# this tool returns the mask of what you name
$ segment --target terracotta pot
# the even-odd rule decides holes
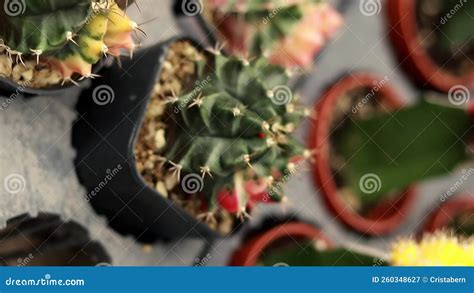
[[[474,214],[474,198],[472,195],[464,196],[455,198],[447,201],[442,204],[431,216],[427,222],[424,228],[424,232],[430,233],[440,229],[446,228],[452,221],[455,217],[461,214],[466,212],[470,212]]]
[[[456,76],[440,67],[431,57],[418,37],[418,28],[416,14],[416,0],[387,0],[387,9],[389,28],[389,34],[392,42],[400,58],[402,64],[405,68],[420,85],[438,90],[447,93],[454,86],[459,85],[463,85],[474,90],[474,67],[469,73],[464,76]]]
[[[409,187],[396,198],[379,203],[368,216],[363,216],[352,209],[340,195],[330,164],[330,146],[329,141],[331,130],[331,123],[338,100],[348,92],[361,87],[373,87],[375,82],[382,80],[380,77],[369,75],[371,74],[351,74],[338,82],[325,93],[315,108],[318,117],[311,130],[309,144],[311,149],[319,150],[315,156],[316,161],[313,168],[313,176],[317,187],[320,191],[324,200],[331,212],[347,226],[361,233],[371,235],[382,235],[390,233],[399,227],[405,219],[416,195],[413,187]],[[378,98],[382,100],[386,107],[394,109],[404,106],[398,94],[393,87],[388,84],[384,84],[378,91]]]
[[[258,262],[260,257],[264,251],[277,241],[290,237],[296,239],[312,240],[317,239],[324,242],[329,247],[333,246],[332,242],[319,230],[308,224],[300,222],[291,222],[276,226],[253,237],[244,243],[234,254],[230,263],[231,266],[255,266]]]

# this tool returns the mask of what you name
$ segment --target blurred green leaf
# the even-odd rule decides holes
[[[463,1],[455,0],[444,0],[444,9],[443,17],[445,17],[446,23],[440,25],[442,46],[447,49],[455,48],[459,48],[466,44],[466,42],[470,40],[472,46],[473,41],[474,18],[474,1],[470,0]]]
[[[279,263],[284,263],[290,266],[370,266],[374,265],[374,257],[365,255],[341,248],[340,249],[320,250],[315,249],[311,243],[301,243],[302,247],[296,246],[298,245],[277,249],[268,253],[268,254],[261,258],[261,263],[266,266],[273,266]],[[385,265],[382,260],[381,265]]]
[[[465,110],[424,101],[419,104],[396,112],[379,115],[363,120],[348,122],[335,143],[336,152],[341,155],[347,162],[340,172],[345,182],[359,195],[362,202],[369,203],[378,202],[390,192],[400,190],[414,183],[436,176],[446,174],[460,163],[469,158],[466,152],[465,138],[472,127],[471,121]],[[371,191],[362,190],[360,185],[367,174],[373,174],[379,177],[380,181],[374,186],[369,187]]]

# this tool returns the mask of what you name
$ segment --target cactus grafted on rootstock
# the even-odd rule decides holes
[[[268,57],[273,64],[277,64],[287,67],[301,66],[306,67],[312,63],[314,57],[324,44],[337,30],[342,24],[342,16],[323,0],[261,0],[257,1],[239,0],[209,0],[207,9],[214,23],[223,37],[228,48],[235,54],[247,55],[252,57],[264,55]]]
[[[266,59],[243,60],[235,57],[225,57],[216,51],[209,57],[213,62],[198,62],[198,78],[204,85],[198,89],[190,90],[185,95],[169,98],[173,105],[173,120],[177,122],[175,129],[170,131],[167,149],[164,153],[170,172],[174,172],[182,179],[179,172],[201,174],[204,181],[203,193],[206,197],[209,212],[213,212],[219,207],[236,214],[243,215],[250,203],[261,201],[280,201],[282,197],[274,187],[280,177],[294,171],[298,158],[309,157],[310,152],[305,150],[297,141],[289,136],[308,112],[297,104],[286,85],[289,77],[281,67],[270,65]],[[263,186],[260,193],[256,195],[256,190]]]
[[[12,13],[7,9],[9,5],[1,5],[6,8],[0,13],[0,45],[5,48],[12,59],[18,62],[23,62],[23,58],[36,58],[38,63],[48,64],[61,71],[64,82],[70,80],[75,73],[87,78],[92,76],[92,65],[96,64],[102,56],[109,54],[117,57],[122,49],[133,51],[135,45],[132,38],[132,34],[137,26],[113,0],[46,0],[42,1],[30,0],[24,0],[21,13]],[[9,4],[2,0],[2,4]]]

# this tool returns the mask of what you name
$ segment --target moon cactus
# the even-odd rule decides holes
[[[118,56],[122,49],[133,51],[135,47],[132,34],[137,28],[137,24],[130,19],[114,0],[56,0],[40,1],[30,0],[20,1],[16,4],[2,0],[4,9],[0,12],[0,52],[4,51],[11,61],[12,66],[16,64],[25,66],[33,61],[38,65],[46,66],[59,72],[63,83],[73,81],[73,77],[93,77],[92,68],[104,55]]]
[[[220,35],[221,39],[232,53],[248,57],[264,55],[269,58],[273,64],[278,64],[287,68],[302,67],[309,67],[313,61],[316,55],[342,24],[342,18],[339,13],[323,0],[262,1],[209,0],[205,6],[207,18],[215,25]]]
[[[180,193],[179,202],[192,202],[194,198],[199,200],[198,211],[193,210],[196,216],[211,221],[215,215],[223,213],[243,218],[251,207],[260,202],[278,202],[284,199],[281,185],[298,167],[298,163],[302,158],[311,156],[311,151],[307,150],[291,135],[308,111],[298,104],[297,98],[286,85],[289,78],[283,67],[269,64],[266,58],[256,58],[248,60],[233,56],[229,57],[223,55],[216,49],[193,60],[197,51],[189,42],[175,42],[170,49],[158,83],[155,88],[159,92],[151,99],[137,145],[136,156],[141,174],[150,185],[171,198]],[[190,76],[182,72],[193,72]]]

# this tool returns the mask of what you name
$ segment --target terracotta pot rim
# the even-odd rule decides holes
[[[324,241],[328,247],[332,247],[333,245],[331,240],[325,236],[321,230],[309,224],[301,222],[290,222],[288,223],[278,225],[259,234],[246,241],[234,254],[231,263],[232,266],[255,266],[257,263],[263,251],[277,241],[291,236],[295,238],[306,238],[310,240],[316,239]]]
[[[474,195],[465,194],[467,195],[456,196],[456,198],[446,200],[432,213],[423,230],[423,232],[433,233],[437,230],[445,228],[451,221],[455,216],[467,211],[471,211],[474,212]]]
[[[422,43],[419,39],[418,34],[416,14],[415,0],[388,0],[387,7],[389,30],[389,34],[394,45],[402,59],[402,63],[407,62],[408,69],[413,70],[418,80],[424,83],[424,86],[428,85],[433,88],[446,93],[454,86],[461,85],[474,89],[474,68],[464,76],[457,76],[439,66],[430,55]]]
[[[373,87],[373,82],[383,80],[374,74],[360,73],[354,73],[345,77],[339,81],[327,91],[316,105],[315,109],[318,114],[317,122],[312,127],[310,137],[310,149],[319,149],[315,156],[316,162],[313,166],[313,177],[317,187],[320,191],[325,202],[333,213],[346,225],[361,233],[372,235],[380,235],[389,233],[398,227],[406,217],[416,195],[415,188],[411,186],[405,190],[396,202],[397,211],[387,217],[383,217],[386,213],[377,219],[371,219],[362,216],[350,208],[340,195],[329,164],[330,153],[329,148],[330,124],[335,107],[339,98],[349,91],[358,88],[366,86]],[[378,91],[386,104],[395,108],[404,106],[402,100],[391,85],[387,83],[382,86]]]

